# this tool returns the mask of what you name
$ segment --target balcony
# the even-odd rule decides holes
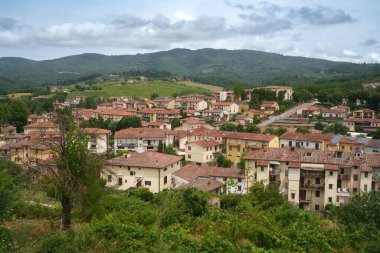
[[[269,171],[269,175],[271,175],[276,176],[280,174],[280,170],[278,169],[271,169],[270,167]]]
[[[351,179],[350,175],[340,174],[339,173],[338,179],[341,180],[350,180]]]
[[[309,177],[313,178],[320,177],[324,177],[325,175],[323,171],[301,171],[300,176],[303,177]]]
[[[344,187],[342,188],[337,188],[337,196],[344,197],[348,197],[350,196],[350,192],[349,190],[351,189]]]
[[[300,189],[307,190],[313,190],[320,191],[325,189],[325,185],[323,184],[300,184]]]

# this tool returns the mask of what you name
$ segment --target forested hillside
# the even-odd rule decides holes
[[[54,83],[63,83],[81,81],[90,79],[97,75],[111,73],[119,73],[128,76],[128,72],[138,72],[151,74],[164,73],[176,76],[180,75],[199,82],[228,86],[235,82],[242,82],[250,86],[258,85],[262,83],[269,84],[274,83],[301,84],[338,77],[348,77],[365,74],[372,71],[380,69],[380,64],[360,64],[333,62],[325,60],[301,57],[285,56],[278,54],[249,50],[199,49],[201,50],[173,49],[174,50],[146,54],[111,56],[96,54],[83,54],[51,60],[37,61],[20,58],[0,58],[0,90],[5,90],[23,87],[39,86]]]

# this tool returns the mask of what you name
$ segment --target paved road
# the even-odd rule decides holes
[[[298,105],[286,111],[279,115],[268,117],[270,118],[258,124],[258,126],[266,126],[271,124],[275,121],[281,119],[287,118],[291,115],[296,113],[297,110],[303,108],[303,107],[307,107],[315,104],[319,102],[317,101],[311,101],[313,102],[309,102]]]

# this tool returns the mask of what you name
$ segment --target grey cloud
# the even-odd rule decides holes
[[[0,17],[0,30],[13,30],[15,28],[17,21],[15,19],[11,18],[4,17]]]
[[[293,8],[289,11],[289,18],[295,18],[293,17],[299,18],[303,21],[310,24],[315,25],[331,25],[345,23],[350,23],[355,21],[350,15],[339,9],[333,9],[325,7],[319,6],[315,7],[311,7]]]
[[[362,41],[362,45],[366,46],[367,47],[373,46],[378,44],[378,41],[376,39],[372,38],[369,38],[363,42]]]

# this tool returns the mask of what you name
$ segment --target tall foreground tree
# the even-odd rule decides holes
[[[81,214],[88,219],[91,214],[88,212],[95,204],[104,186],[104,182],[100,177],[102,165],[102,159],[89,152],[88,147],[89,138],[84,132],[73,123],[72,113],[70,109],[64,109],[58,113],[56,124],[58,124],[60,132],[60,138],[48,142],[51,148],[53,157],[53,162],[48,167],[51,175],[47,177],[47,183],[49,187],[54,189],[62,205],[63,213],[62,225],[64,229],[70,228],[71,222],[71,213],[74,206],[82,207]]]

